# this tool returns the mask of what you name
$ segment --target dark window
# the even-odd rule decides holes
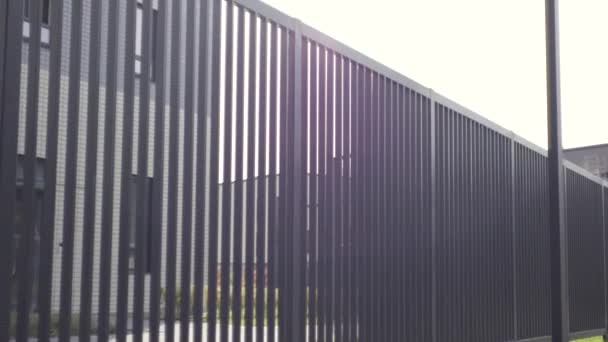
[[[34,226],[33,239],[30,248],[31,260],[27,270],[22,270],[18,269],[18,257],[20,253],[20,249],[23,245],[23,237],[25,230],[25,216],[33,213],[26,213],[26,205],[24,201],[24,159],[21,154],[17,160],[16,188],[15,227],[15,231],[13,237],[14,245],[13,254],[13,269],[11,278],[13,298],[12,305],[16,307],[17,294],[16,287],[17,285],[18,273],[24,271],[31,272],[32,275],[31,294],[30,310],[35,310],[37,305],[38,283],[40,252],[40,233],[42,218],[43,198],[45,186],[44,167],[44,159],[36,159],[34,174],[34,201],[33,214]]]
[[[42,20],[42,24],[48,26],[50,22],[50,0],[24,0],[24,18],[29,21],[31,16],[31,9],[32,7],[30,2],[33,1],[41,1]]]
[[[30,1],[32,0],[25,0],[24,2],[23,9],[24,13],[24,17],[25,19],[29,19],[30,15]]]
[[[143,56],[142,51],[143,43],[142,45],[143,37],[143,5],[139,0],[137,4],[136,21],[136,45],[135,49],[136,53],[135,58],[135,69],[136,75],[141,75],[142,60]],[[150,44],[149,43],[150,51],[150,78],[153,82],[155,78],[155,55],[156,51],[155,46],[155,40],[157,29],[157,9],[152,9],[151,27],[149,32]]]
[[[157,17],[158,11],[153,9],[152,13],[152,17],[151,44],[151,59],[150,57],[151,66],[150,70],[151,74],[151,80],[155,80],[156,76],[156,46],[157,24]]]
[[[132,175],[130,184],[129,195],[130,202],[129,205],[129,215],[130,249],[129,268],[130,272],[135,272],[135,260],[137,240],[137,206],[138,202],[137,183],[141,178],[145,183],[144,204],[143,202],[144,212],[142,216],[144,228],[144,253],[145,257],[144,264],[145,273],[150,273],[151,267],[151,228],[152,222],[151,218],[152,210],[151,211],[152,199],[153,179],[149,177],[139,177],[136,175]]]

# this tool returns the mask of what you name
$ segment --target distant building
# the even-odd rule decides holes
[[[569,149],[564,149],[564,158],[605,179],[608,179],[608,144],[602,144],[600,145],[595,145],[580,147]]]

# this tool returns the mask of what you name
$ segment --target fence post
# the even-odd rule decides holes
[[[608,330],[608,305],[607,288],[606,259],[606,221],[605,198],[605,183],[604,181],[600,184],[602,203],[601,201],[602,223],[602,229],[603,239],[602,243],[603,249],[603,278],[604,292],[603,290],[604,298],[604,331]],[[607,336],[605,332],[603,336],[605,342]]]
[[[0,72],[1,78],[0,85],[0,228],[0,290],[0,341],[8,341],[9,335],[11,300],[11,279],[13,256],[13,235],[15,227],[16,160],[17,150],[17,135],[20,87],[23,0],[0,0],[1,12],[0,27],[0,44],[2,44]]]
[[[436,178],[436,130],[435,119],[436,113],[435,111],[436,103],[433,89],[429,89],[430,109],[430,126],[431,162],[431,229],[432,267],[432,317],[431,328],[432,326],[432,341],[437,342],[437,273],[436,222],[436,203],[437,199]]]
[[[7,311],[10,304],[7,300],[10,300],[10,296],[7,296],[6,291],[10,290],[9,280],[11,267],[10,259],[4,259],[0,265],[0,340],[7,340],[10,321],[10,317]],[[5,80],[4,73],[4,67],[5,55],[7,51],[6,46],[6,29],[8,8],[8,4],[7,0],[0,0],[0,131],[4,137],[3,125],[5,109],[3,100],[4,94],[4,84]],[[4,252],[10,237],[9,232],[13,227],[6,225],[4,212],[0,212],[0,225],[6,228],[0,238]],[[4,185],[5,173],[3,167],[3,160],[2,156],[5,148],[0,148],[0,184]],[[5,192],[0,190],[0,201],[4,205]],[[1,140],[4,144],[4,139]],[[1,255],[6,257],[6,254]]]
[[[548,164],[550,229],[551,271],[552,334],[554,342],[566,342],[569,334],[569,311],[568,272],[567,268],[568,260],[568,231],[564,212],[566,207],[564,178],[565,179],[562,160],[561,115],[560,93],[558,9],[558,0],[546,0],[545,14],[546,26],[547,90],[548,147]]]
[[[512,245],[512,282],[513,290],[512,288],[513,300],[513,340],[518,341],[517,328],[517,287],[516,242],[516,230],[515,219],[516,215],[515,208],[515,141],[515,136],[513,133],[510,138],[511,142],[511,168],[510,172],[511,182],[511,211]]]
[[[6,49],[6,29],[7,17],[6,15],[8,11],[7,8],[7,0],[0,0],[0,128],[1,130],[2,123],[3,95],[4,69],[4,64]]]
[[[292,252],[291,283],[290,312],[290,341],[296,342],[305,340],[305,294],[304,275],[305,263],[303,243],[305,239],[305,231],[304,217],[305,203],[304,181],[306,176],[305,153],[305,129],[306,129],[302,107],[303,96],[305,89],[303,85],[303,68],[305,62],[302,57],[304,49],[302,48],[303,38],[301,31],[301,22],[294,18],[294,51],[293,60],[294,76],[290,87],[293,92],[293,109],[291,125],[293,141],[293,150],[290,157],[293,169],[293,196],[291,210],[293,214],[291,218],[292,224]]]

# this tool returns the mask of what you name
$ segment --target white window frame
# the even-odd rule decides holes
[[[51,7],[52,1],[48,0],[49,2],[49,24],[42,22],[41,25],[41,43],[44,45],[50,45],[50,27],[49,29],[50,21]],[[30,33],[31,29],[30,24],[30,19],[23,14],[23,20],[22,35],[24,39],[29,40],[30,38]],[[32,1],[30,0],[24,0],[24,6],[26,6],[25,2]],[[28,6],[32,6],[29,3]],[[38,0],[33,0],[36,1]]]

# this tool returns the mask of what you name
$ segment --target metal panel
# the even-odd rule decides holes
[[[515,142],[514,161],[514,193],[518,194],[515,202],[515,219],[514,223],[515,233],[514,247],[516,271],[515,275],[517,299],[515,304],[518,330],[517,339],[525,339],[537,336],[544,336],[550,334],[550,277],[549,270],[550,259],[549,243],[547,239],[549,226],[547,200],[548,190],[546,158],[535,151]]]
[[[505,315],[512,304],[512,240],[510,198],[510,177],[506,176],[505,170],[510,170],[510,145],[507,138],[473,122],[469,119],[446,107],[438,106],[436,113],[436,169],[438,173],[437,186],[437,280],[437,307],[451,308],[443,312],[439,309],[437,313],[438,340],[449,338],[456,340],[507,340],[512,338],[513,315]]]
[[[566,186],[568,246],[568,271],[570,307],[570,323],[572,332],[600,329],[605,325],[604,316],[605,308],[603,298],[605,289],[604,282],[604,269],[603,254],[604,244],[602,196],[602,186],[566,168],[565,177]]]

